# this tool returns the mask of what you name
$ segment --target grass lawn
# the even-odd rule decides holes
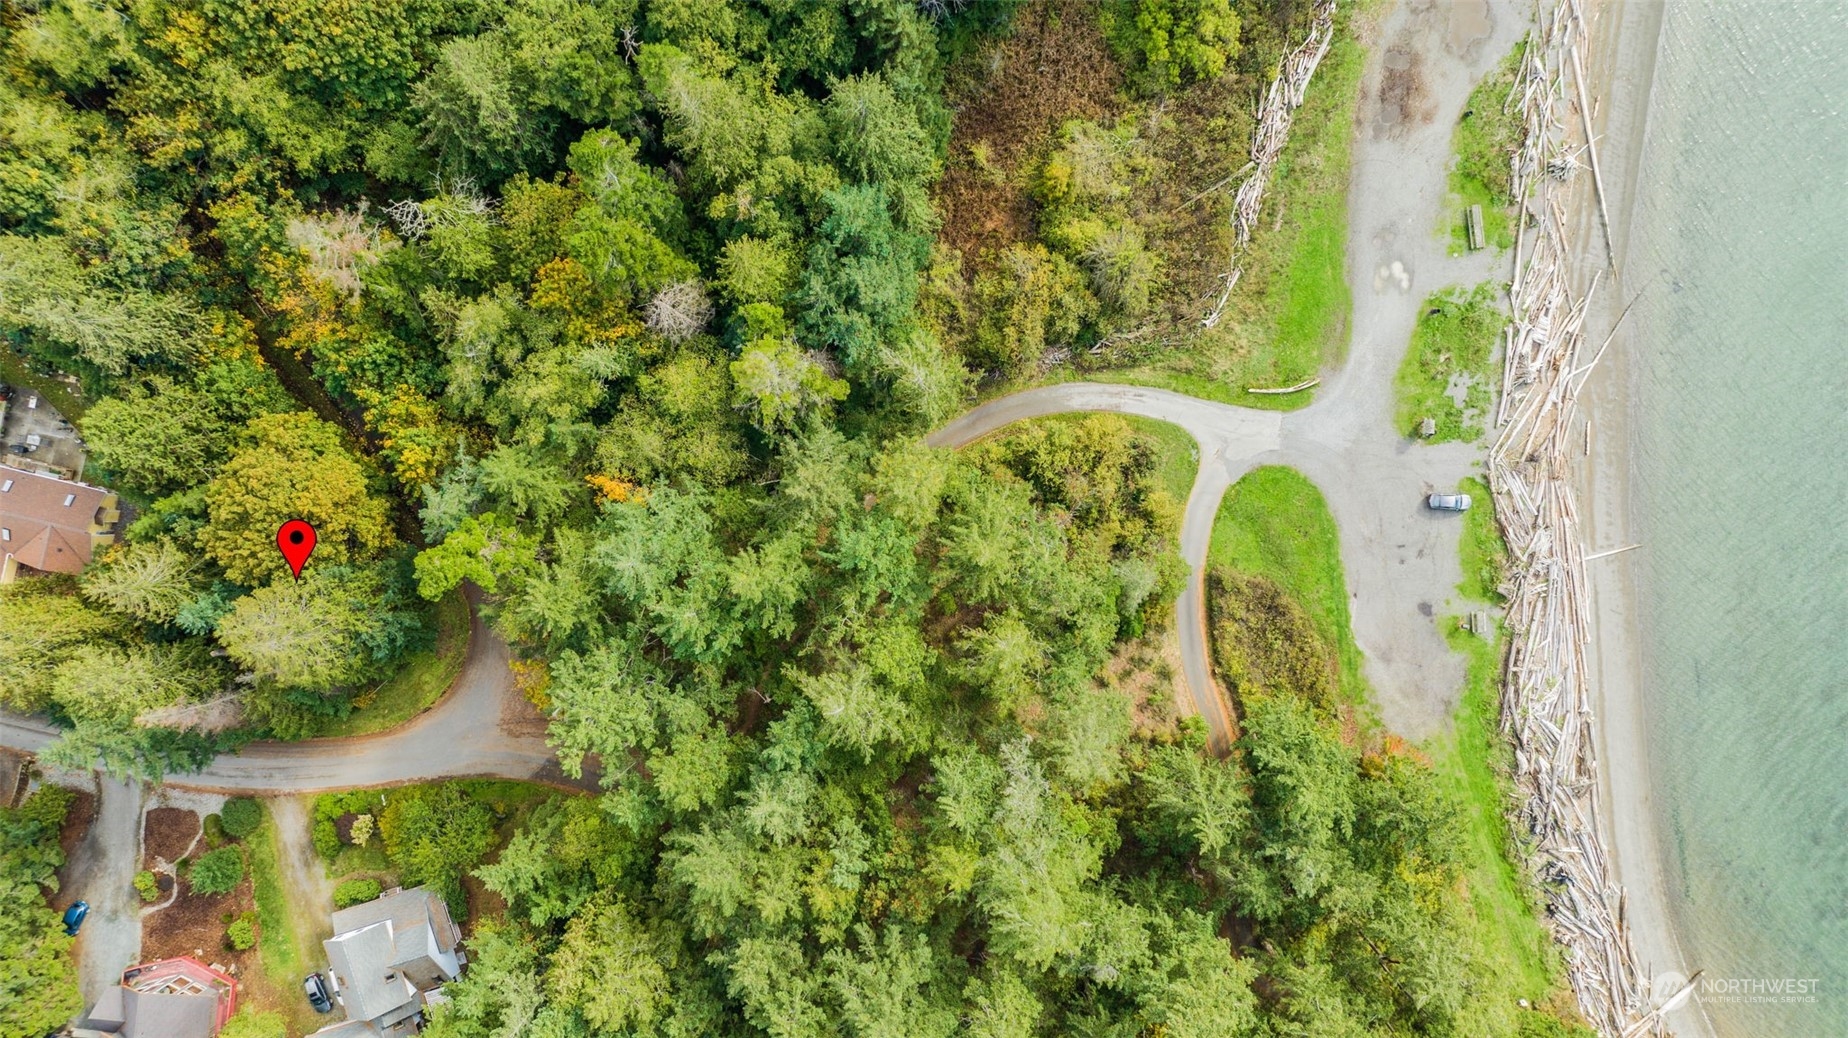
[[[1352,305],[1346,275],[1347,207],[1353,126],[1365,53],[1348,24],[1342,24],[1294,119],[1289,140],[1274,171],[1260,226],[1240,261],[1243,273],[1219,328],[1202,334],[1198,349],[1229,354],[1234,359],[1222,378],[1231,388],[1233,404],[1287,410],[1306,406],[1314,397],[1313,390],[1282,396],[1248,394],[1245,389],[1292,386],[1343,360]]]
[[[297,925],[311,907],[293,903],[282,873],[276,839],[276,826],[266,807],[265,824],[245,841],[260,931],[258,949],[264,984],[261,1007],[282,1012],[289,1019],[294,1033],[307,1033],[319,1025],[315,1014],[300,993],[299,984],[319,958],[311,927]]]
[[[1305,476],[1285,466],[1266,466],[1250,472],[1229,489],[1216,516],[1208,553],[1208,564],[1271,579],[1304,609],[1327,644],[1335,647],[1340,668],[1342,701],[1359,706],[1367,701],[1367,688],[1361,672],[1361,654],[1353,637],[1336,525],[1319,490]]]
[[[49,404],[74,423],[80,419],[86,409],[85,404],[66,384],[34,373],[29,369],[24,358],[6,346],[0,346],[0,381],[13,385],[15,389],[36,392]]]
[[[1191,435],[1177,425],[1137,416],[1123,416],[1135,431],[1156,441],[1159,445],[1159,460],[1158,476],[1162,485],[1178,504],[1184,505],[1190,494],[1198,470],[1199,454],[1198,446]]]
[[[1463,577],[1458,586],[1459,593],[1467,600],[1499,605],[1503,600],[1499,588],[1508,567],[1508,551],[1502,540],[1494,515],[1490,490],[1485,481],[1466,477],[1459,485],[1458,492],[1472,496],[1474,506],[1463,514],[1463,531],[1459,548],[1459,555]]]
[[[1350,32],[1338,35],[1293,123],[1291,138],[1274,173],[1274,209],[1286,217],[1267,237],[1255,238],[1245,263],[1252,274],[1269,266],[1282,272],[1266,282],[1262,308],[1272,319],[1278,353],[1267,386],[1290,386],[1315,374],[1322,365],[1336,363],[1344,357],[1351,302],[1346,275],[1347,206],[1353,125],[1365,52]]]
[[[1421,418],[1435,418],[1436,432],[1427,442],[1474,441],[1484,434],[1498,380],[1492,357],[1506,320],[1499,304],[1501,285],[1497,282],[1486,282],[1469,290],[1454,287],[1431,294],[1419,316],[1409,348],[1395,377],[1396,425],[1407,435],[1413,434]],[[1462,403],[1449,391],[1456,382]]]
[[[1471,954],[1483,964],[1495,988],[1494,995],[1469,999],[1470,1011],[1481,1017],[1461,1033],[1516,1033],[1516,998],[1540,1004],[1563,981],[1557,948],[1540,922],[1537,907],[1515,867],[1504,812],[1512,802],[1509,752],[1498,731],[1498,692],[1503,641],[1498,623],[1495,643],[1456,627],[1456,618],[1443,618],[1450,644],[1467,660],[1466,686],[1450,732],[1426,746],[1439,787],[1461,808],[1463,824],[1461,832],[1472,934],[1467,935]]]
[[[1164,389],[1202,399],[1255,409],[1285,411],[1297,409],[1314,400],[1314,388],[1291,394],[1254,394],[1216,379],[1158,367],[1139,367],[1103,373],[1095,380]],[[1055,377],[1046,380],[1047,384],[1070,379]]]
[[[1513,863],[1521,852],[1513,844],[1504,814],[1516,801],[1511,779],[1512,755],[1499,730],[1499,692],[1506,637],[1498,619],[1493,642],[1459,627],[1459,617],[1440,617],[1448,644],[1466,660],[1465,686],[1449,732],[1425,745],[1439,787],[1459,808],[1470,933],[1466,935],[1470,954],[1482,964],[1493,988],[1468,1001],[1462,1033],[1518,1033],[1524,1013],[1514,1003],[1523,998],[1536,1005],[1568,1005],[1560,953],[1541,922],[1538,903]],[[1457,587],[1466,607],[1501,603],[1497,587],[1508,556],[1494,518],[1489,489],[1480,479],[1466,478],[1458,489],[1475,497],[1476,506],[1465,513],[1459,548],[1464,577]]]
[[[375,733],[401,725],[434,704],[455,680],[466,658],[470,625],[468,604],[458,589],[438,602],[434,613],[438,631],[435,647],[410,655],[397,673],[377,688],[356,698],[356,708],[344,719],[328,718],[315,737],[357,736]]]
[[[1445,225],[1452,256],[1468,251],[1464,212],[1471,204],[1483,205],[1484,239],[1496,249],[1508,249],[1514,244],[1510,158],[1520,139],[1519,111],[1504,107],[1525,50],[1524,40],[1475,87],[1453,135],[1454,160],[1450,176],[1452,204],[1446,212]]]

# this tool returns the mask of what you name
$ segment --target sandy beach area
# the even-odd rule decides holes
[[[1635,186],[1646,175],[1644,146],[1664,5],[1650,0],[1611,0],[1596,10],[1591,53],[1599,150],[1618,276],[1601,278],[1598,300],[1587,321],[1587,344],[1601,343],[1617,329],[1608,352],[1585,385],[1580,398],[1587,440],[1574,474],[1586,556],[1636,543],[1632,494],[1632,445],[1629,407],[1635,391],[1634,351],[1643,347],[1620,322],[1621,311],[1648,280],[1624,268]],[[1599,792],[1614,878],[1626,892],[1626,920],[1631,941],[1653,1000],[1672,996],[1700,964],[1687,962],[1679,944],[1672,889],[1662,848],[1657,787],[1653,784],[1637,580],[1639,555],[1649,548],[1586,561],[1592,623],[1589,663],[1598,722]],[[1607,248],[1589,175],[1584,177],[1577,240],[1582,288],[1595,270],[1609,270]],[[1681,1038],[1711,1038],[1716,1032],[1696,1001],[1690,998],[1668,1017],[1669,1028]]]

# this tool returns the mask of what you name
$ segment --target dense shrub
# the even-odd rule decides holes
[[[337,909],[342,909],[374,900],[380,896],[382,889],[380,882],[373,879],[356,879],[342,882],[335,887],[333,894],[334,904]]]
[[[72,939],[65,935],[54,910],[47,904],[46,893],[57,888],[56,870],[65,862],[59,840],[74,794],[59,787],[43,786],[16,809],[0,808],[0,1036],[50,1034],[84,1006],[71,956]]]
[[[188,870],[187,877],[194,892],[202,894],[223,894],[235,889],[244,877],[245,865],[241,850],[235,847],[225,847],[205,853]]]
[[[232,950],[243,951],[254,947],[257,941],[256,921],[254,913],[246,912],[229,924],[225,937],[225,942]]]
[[[315,821],[312,830],[312,842],[319,855],[331,861],[337,856],[341,847],[334,821],[324,819]]]
[[[251,835],[261,826],[263,819],[263,808],[259,802],[251,798],[241,797],[227,800],[221,810],[220,817],[224,832],[232,838],[240,841]]]
[[[1304,609],[1270,579],[1216,567],[1208,572],[1208,604],[1213,633],[1212,644],[1213,662],[1218,676],[1236,698],[1263,691],[1291,691],[1320,707],[1332,707],[1339,684],[1339,670],[1335,654],[1319,636]]]
[[[230,841],[223,827],[221,816],[216,813],[206,814],[202,821],[203,839],[208,849],[215,849]]]
[[[379,822],[387,853],[406,885],[427,884],[440,893],[458,917],[467,909],[460,880],[463,873],[477,865],[493,846],[493,811],[453,782],[413,788],[394,792]]]
[[[145,902],[153,902],[159,899],[160,893],[157,879],[153,872],[144,870],[136,873],[133,884],[141,899]]]

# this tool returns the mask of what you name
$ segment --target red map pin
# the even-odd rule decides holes
[[[316,545],[316,533],[312,525],[302,520],[296,519],[285,522],[279,529],[277,535],[277,545],[296,579],[300,579],[302,568]]]

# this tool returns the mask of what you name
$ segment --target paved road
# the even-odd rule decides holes
[[[1443,727],[1461,683],[1461,663],[1449,653],[1433,622],[1458,581],[1456,520],[1424,512],[1419,497],[1474,470],[1481,452],[1468,446],[1428,447],[1411,443],[1392,426],[1392,380],[1426,293],[1445,284],[1472,283],[1495,272],[1495,257],[1450,258],[1436,233],[1445,201],[1450,132],[1475,81],[1510,49],[1526,22],[1511,0],[1466,0],[1442,5],[1413,0],[1360,29],[1370,43],[1354,142],[1348,263],[1355,330],[1346,362],[1330,374],[1312,407],[1282,415],[1219,404],[1155,389],[1076,382],[1031,390],[985,404],[938,431],[932,443],[959,444],[1023,418],[1073,411],[1114,410],[1174,422],[1201,444],[1201,462],[1183,522],[1182,553],[1195,572],[1179,607],[1187,682],[1218,739],[1228,731],[1207,672],[1200,576],[1213,518],[1225,488],[1255,465],[1278,463],[1298,467],[1321,487],[1337,522],[1352,601],[1353,626],[1383,720],[1399,733],[1417,739]],[[565,782],[545,742],[543,721],[513,690],[506,645],[475,618],[466,666],[451,691],[436,707],[400,728],[376,736],[295,743],[257,743],[219,759],[183,785],[227,792],[308,792],[474,774]],[[0,746],[36,751],[56,736],[43,722],[0,713]]]
[[[1184,514],[1181,536],[1182,556],[1191,569],[1188,586],[1177,602],[1177,628],[1180,634],[1183,675],[1197,712],[1207,723],[1212,744],[1223,750],[1229,743],[1232,724],[1212,681],[1207,647],[1203,584],[1204,565],[1214,517],[1226,489],[1262,458],[1278,453],[1282,445],[1283,416],[1279,413],[1237,408],[1159,389],[1098,383],[1068,383],[1034,389],[994,400],[958,418],[927,438],[932,446],[959,447],[1018,421],[1062,413],[1097,411],[1131,414],[1173,423],[1188,432],[1200,446],[1200,463]]]
[[[1475,83],[1508,52],[1526,28],[1526,13],[1510,0],[1408,1],[1358,28],[1369,47],[1353,143],[1349,204],[1348,274],[1353,305],[1348,356],[1325,376],[1310,407],[1280,415],[1220,404],[1149,388],[1081,383],[1043,387],[991,401],[932,435],[932,444],[960,445],[1022,419],[1075,411],[1112,411],[1168,421],[1186,430],[1199,443],[1201,462],[1183,519],[1181,554],[1194,571],[1177,607],[1185,681],[1217,744],[1223,743],[1229,725],[1210,677],[1204,620],[1202,568],[1216,511],[1227,487],[1255,466],[1284,463],[1301,471],[1320,487],[1338,526],[1354,633],[1380,718],[1393,731],[1416,741],[1443,729],[1454,709],[1463,681],[1463,662],[1447,647],[1438,625],[1460,582],[1458,518],[1425,511],[1421,496],[1480,470],[1483,451],[1471,445],[1418,445],[1395,427],[1393,382],[1426,296],[1438,289],[1505,275],[1508,257],[1485,252],[1452,258],[1438,229],[1445,219],[1452,132]]]
[[[1383,416],[1372,391],[1332,397],[1300,412],[1282,414],[1205,401],[1160,389],[1099,383],[1071,383],[1042,387],[998,399],[965,414],[928,438],[933,446],[958,447],[1025,419],[1072,412],[1115,412],[1172,422],[1198,442],[1200,462],[1184,514],[1180,538],[1183,559],[1192,570],[1176,608],[1184,677],[1191,697],[1216,747],[1225,748],[1233,728],[1210,672],[1203,576],[1213,523],[1226,490],[1240,477],[1259,465],[1284,464],[1304,472],[1321,487],[1339,526],[1356,633],[1378,701],[1395,730],[1429,733],[1413,710],[1386,708],[1432,701],[1434,688],[1454,693],[1461,681],[1461,668],[1438,633],[1434,618],[1461,576],[1456,559],[1459,521],[1424,510],[1420,496],[1433,488],[1451,488],[1478,460],[1474,448],[1419,446],[1391,430],[1390,382],[1386,384]],[[1373,411],[1374,422],[1350,422],[1351,415]]]
[[[206,790],[262,794],[303,793],[386,785],[450,777],[491,776],[580,786],[563,775],[544,737],[545,721],[513,688],[507,645],[476,616],[472,618],[469,652],[456,682],[437,705],[406,724],[379,735],[289,743],[255,742],[232,754],[221,755],[203,772],[169,778],[170,784]],[[0,713],[0,742],[11,748],[36,751],[55,738],[56,730],[42,721]]]
[[[1491,257],[1451,258],[1434,232],[1442,214],[1450,132],[1472,83],[1509,48],[1525,23],[1509,3],[1468,0],[1455,5],[1403,4],[1374,26],[1355,138],[1349,262],[1355,329],[1347,360],[1330,374],[1312,407],[1283,415],[1214,403],[1155,389],[1076,382],[1031,390],[984,404],[931,436],[933,444],[960,444],[1024,418],[1076,411],[1118,411],[1173,422],[1199,441],[1201,462],[1182,526],[1182,553],[1194,573],[1178,607],[1186,683],[1219,742],[1230,730],[1209,680],[1200,575],[1215,514],[1225,489],[1256,465],[1278,463],[1299,468],[1320,486],[1338,523],[1355,633],[1382,718],[1394,730],[1416,739],[1443,727],[1463,675],[1433,624],[1458,581],[1456,520],[1424,512],[1419,497],[1430,489],[1451,487],[1480,461],[1475,447],[1414,445],[1392,426],[1392,380],[1426,293],[1445,284],[1471,283],[1491,274]],[[433,709],[394,731],[362,738],[253,744],[182,780],[184,785],[228,792],[309,792],[455,776],[486,775],[564,782],[543,736],[543,722],[513,691],[505,643],[475,619],[466,665],[450,693]],[[0,745],[32,751],[54,739],[55,730],[36,720],[0,714]]]
[[[76,947],[81,989],[89,1001],[120,980],[121,972],[137,962],[141,948],[140,899],[131,882],[141,860],[141,818],[145,792],[139,784],[98,775],[95,788],[99,798],[96,816],[81,842],[73,849],[57,903],[62,905],[82,898],[92,907],[80,931]]]
[[[1231,726],[1209,677],[1201,576],[1215,513],[1226,489],[1253,466],[1275,463],[1296,466],[1320,487],[1338,524],[1354,629],[1382,720],[1398,733],[1417,740],[1443,728],[1461,686],[1462,665],[1444,643],[1435,624],[1459,579],[1456,520],[1424,512],[1419,497],[1476,470],[1480,451],[1461,445],[1433,448],[1413,444],[1393,428],[1392,380],[1426,294],[1447,284],[1472,284],[1500,271],[1495,257],[1450,258],[1436,235],[1445,199],[1450,134],[1473,82],[1510,49],[1526,22],[1511,0],[1409,1],[1362,28],[1370,47],[1353,147],[1348,256],[1353,328],[1348,356],[1304,410],[1283,415],[1218,404],[1149,388],[1076,383],[1031,390],[985,404],[940,430],[930,442],[957,445],[1025,418],[1075,411],[1115,411],[1173,422],[1200,443],[1200,464],[1183,519],[1181,553],[1194,571],[1177,607],[1185,681],[1217,744],[1223,746]],[[466,665],[449,693],[435,708],[396,730],[369,737],[296,743],[255,743],[182,780],[186,786],[225,792],[298,793],[474,775],[566,783],[544,739],[544,721],[514,692],[505,644],[476,618]],[[81,948],[86,993],[98,992],[117,962],[134,958],[140,943],[129,879],[138,858],[140,790],[105,780],[98,824],[77,854],[93,911]],[[0,713],[0,745],[34,752],[56,736],[44,723]]]

